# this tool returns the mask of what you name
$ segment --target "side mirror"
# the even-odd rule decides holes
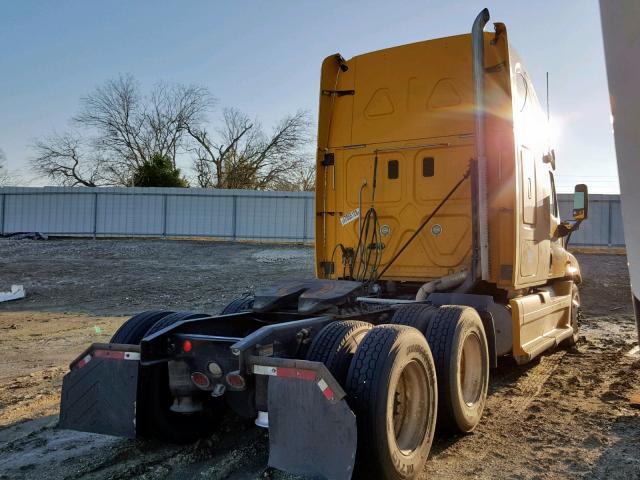
[[[555,151],[553,149],[543,156],[543,162],[545,163],[549,163],[553,171],[556,167]]]
[[[573,216],[574,220],[578,221],[582,221],[588,218],[588,190],[587,185],[583,184],[579,184],[575,186],[574,193],[573,212]]]

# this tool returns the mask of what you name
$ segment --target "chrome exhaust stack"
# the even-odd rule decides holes
[[[475,117],[476,179],[475,191],[476,195],[475,202],[477,206],[474,217],[476,234],[474,240],[475,251],[479,254],[479,259],[474,259],[472,269],[475,278],[489,280],[489,250],[487,190],[487,163],[485,139],[485,109],[484,86],[484,45],[483,30],[490,18],[489,10],[485,8],[478,15],[473,23],[472,32],[473,74],[475,101]],[[478,273],[478,262],[480,268]]]

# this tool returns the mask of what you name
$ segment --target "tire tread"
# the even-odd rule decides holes
[[[390,322],[392,324],[410,326],[415,328],[424,333],[429,323],[437,311],[437,307],[429,304],[421,304],[417,303],[415,304],[403,305],[396,310]]]
[[[308,360],[316,361],[325,363],[334,351],[343,345],[349,334],[356,330],[368,326],[372,326],[368,322],[353,320],[344,320],[331,323],[322,329],[314,339],[307,355]]]
[[[461,314],[461,307],[445,305],[440,307],[438,314],[434,316],[427,328],[425,335],[431,350],[437,374],[439,386],[438,391],[440,396],[438,417],[440,429],[448,425],[453,417],[451,394],[448,387],[450,381],[449,362],[452,349],[452,337],[454,336],[457,325],[457,321]]]
[[[254,295],[246,294],[236,298],[229,303],[224,307],[220,313],[222,315],[233,314],[242,312],[251,311],[254,301]]]
[[[160,310],[153,310],[139,313],[128,319],[119,327],[111,338],[110,343],[133,344],[139,344],[146,333],[153,325],[167,316],[175,312]]]
[[[381,396],[387,394],[390,379],[382,377],[389,373],[390,361],[396,363],[398,352],[403,351],[402,342],[413,342],[417,340],[424,346],[425,352],[429,359],[427,369],[435,394],[436,386],[436,376],[428,345],[419,331],[409,326],[390,324],[384,324],[375,327],[368,332],[359,346],[348,373],[346,388],[348,394],[347,401],[356,415],[358,430],[358,448],[356,458],[356,478],[386,478],[411,479],[420,474],[423,465],[415,464],[413,468],[401,475],[394,464],[391,453],[381,453],[388,451],[386,423],[386,418],[380,418],[380,410],[383,406]],[[430,449],[433,436],[434,417],[431,421],[428,449]],[[431,413],[435,415],[437,403],[437,394],[432,398]],[[421,461],[426,461],[426,455]]]

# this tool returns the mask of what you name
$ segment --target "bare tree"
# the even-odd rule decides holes
[[[31,164],[37,172],[65,185],[130,185],[134,174],[154,156],[170,159],[175,168],[177,155],[187,152],[195,153],[194,167],[199,185],[204,187],[268,189],[276,188],[301,189],[311,188],[302,170],[306,156],[304,150],[309,138],[309,115],[304,111],[285,117],[268,135],[257,121],[234,109],[224,110],[222,128],[212,133],[204,127],[206,114],[213,105],[213,99],[204,87],[159,83],[147,97],[143,95],[132,76],[122,76],[106,83],[81,99],[81,110],[72,120],[79,133],[55,135],[35,141],[33,145],[36,155]]]
[[[204,128],[194,128],[189,126],[187,130],[196,143],[194,166],[198,183],[201,187],[258,189],[262,190],[274,188],[302,164],[304,156],[303,149],[309,139],[310,122],[308,113],[300,111],[281,120],[275,127],[270,135],[266,135],[259,122],[253,121],[245,114],[235,109],[225,109],[223,113],[223,124],[214,137]]]
[[[274,185],[274,189],[282,191],[315,191],[316,175],[316,168],[314,164],[307,161],[301,163],[298,167],[289,172],[288,176],[280,178]]]
[[[44,139],[36,140],[32,146],[36,153],[36,157],[31,160],[32,167],[37,173],[50,178],[66,186],[75,186],[79,185],[93,187],[101,183],[102,178],[101,171],[105,165],[100,159],[93,157],[85,149],[81,140],[76,136],[69,134],[59,135],[55,134]]]
[[[73,119],[73,123],[85,135],[79,136],[69,134],[57,135],[36,141],[34,145],[37,155],[33,162],[36,171],[64,184],[91,185],[128,185],[135,171],[154,155],[170,158],[175,166],[177,156],[186,149],[189,138],[187,127],[198,128],[214,101],[206,88],[192,85],[187,86],[162,83],[157,84],[148,96],[143,96],[133,76],[121,76],[106,83],[81,99],[81,110]]]
[[[303,166],[298,174],[298,183],[300,191],[315,191],[316,185],[316,167],[315,163],[311,163]]]

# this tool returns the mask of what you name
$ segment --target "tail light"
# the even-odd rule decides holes
[[[242,375],[237,371],[230,373],[226,375],[225,379],[230,388],[234,390],[243,390],[246,386],[246,381]]]
[[[195,372],[191,374],[191,379],[194,384],[199,388],[202,389],[208,389],[211,383],[208,377],[204,374],[200,372]]]

